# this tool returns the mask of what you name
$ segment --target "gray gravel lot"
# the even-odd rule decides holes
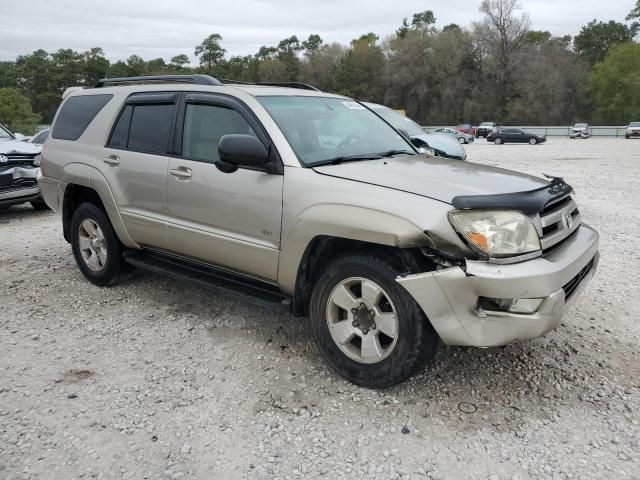
[[[83,281],[55,214],[18,206],[0,213],[0,479],[172,479],[361,478],[576,479],[640,479],[640,292],[637,276],[640,269],[640,142],[617,139],[568,140],[551,138],[544,146],[494,146],[482,141],[468,146],[470,160],[533,173],[564,176],[575,188],[584,220],[600,230],[602,259],[598,275],[558,328],[542,339],[489,350],[442,347],[434,364],[409,382],[381,393],[346,383],[325,366],[300,321],[181,283],[142,272],[118,287],[102,289]]]

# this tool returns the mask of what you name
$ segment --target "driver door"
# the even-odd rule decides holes
[[[247,134],[255,136],[269,148],[271,143],[258,123],[241,104],[227,96],[204,93],[193,93],[185,96],[180,108],[176,130],[175,155],[169,160],[167,186],[168,209],[170,218],[168,233],[172,251],[209,263],[263,279],[276,281],[277,273],[281,227],[283,175],[255,168],[241,167],[233,173],[224,173],[214,164],[218,159],[218,144],[222,136],[229,134]]]

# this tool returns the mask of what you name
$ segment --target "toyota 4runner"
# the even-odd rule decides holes
[[[362,103],[297,83],[285,88],[277,85],[224,84],[212,77],[196,75],[103,79],[96,88],[67,90],[55,118],[42,160],[39,182],[47,204],[61,214],[65,240],[70,242],[79,269],[90,282],[101,286],[114,284],[135,266],[280,307],[308,320],[308,330],[329,365],[352,382],[375,389],[393,385],[418,372],[435,354],[438,344],[490,347],[537,337],[553,329],[593,275],[598,263],[598,233],[583,223],[571,187],[559,178],[542,179],[503,169],[419,154],[404,135]]]

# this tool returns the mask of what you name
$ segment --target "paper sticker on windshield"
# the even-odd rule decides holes
[[[352,109],[365,109],[365,107],[354,101],[344,101],[342,102],[347,108]]]

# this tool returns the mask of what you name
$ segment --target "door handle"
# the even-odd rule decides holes
[[[114,166],[116,166],[120,164],[120,158],[116,155],[112,154],[103,158],[103,161],[108,164]]]
[[[172,175],[180,179],[188,179],[192,177],[192,173],[191,169],[183,167],[180,167],[176,169],[170,169],[169,172]]]

